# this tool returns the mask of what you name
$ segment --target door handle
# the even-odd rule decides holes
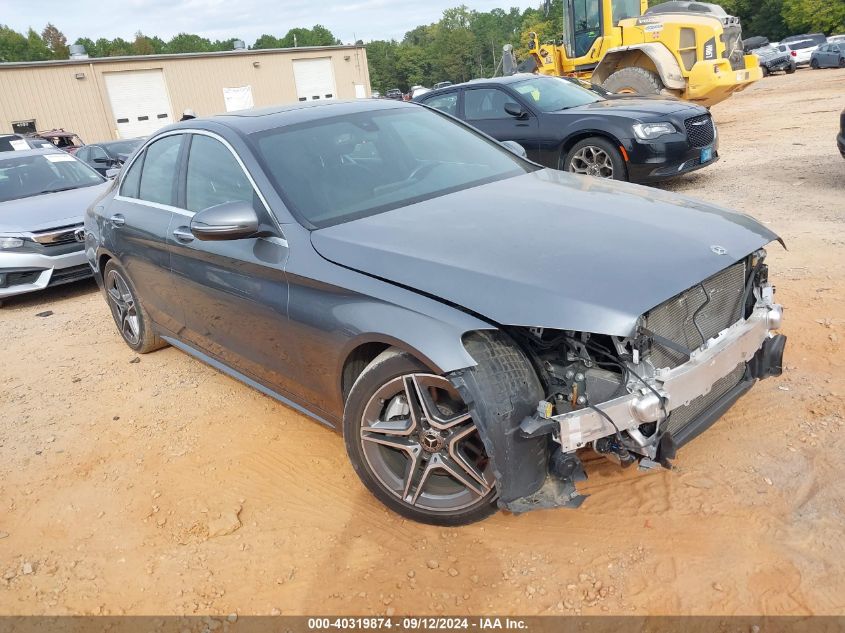
[[[188,227],[179,227],[173,230],[173,235],[179,242],[186,243],[192,242],[195,238]]]
[[[111,216],[109,219],[110,222],[113,227],[119,227],[125,225],[125,219],[123,215],[118,213]]]

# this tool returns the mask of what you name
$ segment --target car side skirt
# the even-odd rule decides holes
[[[337,431],[337,425],[299,404],[290,398],[285,396],[265,385],[234,369],[203,352],[172,336],[162,334],[161,338],[174,347],[198,359],[225,374],[253,388],[329,428]]]

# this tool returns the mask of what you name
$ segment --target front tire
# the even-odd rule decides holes
[[[448,379],[431,373],[423,364],[409,354],[393,348],[384,352],[368,365],[353,385],[346,403],[343,427],[346,449],[356,473],[370,492],[391,510],[414,521],[443,526],[465,525],[485,518],[496,512],[497,492],[491,466],[476,426],[460,396]]]
[[[628,180],[626,165],[619,150],[607,139],[600,137],[590,137],[575,144],[562,158],[559,168],[567,172],[618,180]]]
[[[768,76],[770,73],[770,72],[767,66],[763,65],[761,65],[762,75],[764,77]]]
[[[816,59],[812,59],[810,63],[810,67],[815,70],[820,68],[818,61]]]
[[[166,342],[157,335],[152,328],[152,322],[139,299],[136,291],[124,269],[112,259],[104,266],[103,277],[107,302],[112,313],[113,318],[124,341],[130,348],[139,353],[144,354],[166,346]]]
[[[797,68],[794,62],[791,62],[789,66],[785,69],[786,74],[791,74],[795,73]]]
[[[657,74],[644,68],[634,67],[626,67],[614,72],[602,83],[602,87],[612,93],[623,94],[659,95],[664,93],[665,85]]]

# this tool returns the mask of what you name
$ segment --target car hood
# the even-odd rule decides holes
[[[0,202],[0,233],[14,233],[39,231],[82,222],[86,209],[111,186],[112,182],[104,182],[97,185],[2,202]]]
[[[688,103],[661,98],[635,97],[629,97],[614,95],[613,97],[560,111],[560,114],[572,113],[589,114],[609,114],[644,119],[649,119],[687,110],[691,111],[690,116],[707,112],[704,108]]]
[[[311,232],[312,244],[323,257],[338,264],[441,299],[503,325],[543,327],[626,336],[633,333],[639,315],[746,256],[778,236],[752,218],[682,196],[640,186],[547,170],[542,170]]]

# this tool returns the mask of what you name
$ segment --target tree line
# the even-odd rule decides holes
[[[80,37],[72,43],[84,46],[89,57],[104,57],[205,52],[233,50],[234,42],[242,38],[233,37],[225,40],[211,40],[196,34],[180,33],[166,41],[157,36],[149,36],[138,31],[131,41],[118,37],[113,39]],[[66,37],[53,23],[48,23],[40,34],[31,28],[24,35],[0,23],[0,61],[8,62],[65,59],[69,58],[69,45]],[[292,28],[282,38],[267,34],[262,35],[248,48],[253,49],[284,48],[298,46],[319,46],[334,45],[342,43],[325,27],[319,24],[311,28]]]
[[[445,10],[437,22],[418,26],[407,32],[401,40],[377,40],[355,43],[366,46],[372,87],[383,92],[391,88],[407,91],[415,84],[429,86],[440,81],[459,82],[500,73],[503,44],[513,44],[518,59],[524,59],[527,49],[529,32],[537,32],[541,41],[559,40],[563,34],[562,0],[552,0],[549,12],[545,14],[538,0],[537,8],[496,8],[486,12],[469,9],[463,5]],[[845,0],[720,0],[725,10],[741,19],[744,37],[763,35],[775,42],[790,34],[810,32],[845,33]],[[231,50],[236,39],[212,40],[195,34],[181,33],[167,41],[138,32],[131,41],[120,38],[79,38],[74,43],[84,45],[90,57],[221,51]],[[64,35],[52,24],[47,24],[40,34],[31,27],[25,35],[0,24],[0,61],[32,61],[68,58],[68,44]],[[331,45],[342,43],[331,31],[321,24],[310,28],[291,28],[282,38],[268,33],[261,36],[248,48],[257,49]]]

